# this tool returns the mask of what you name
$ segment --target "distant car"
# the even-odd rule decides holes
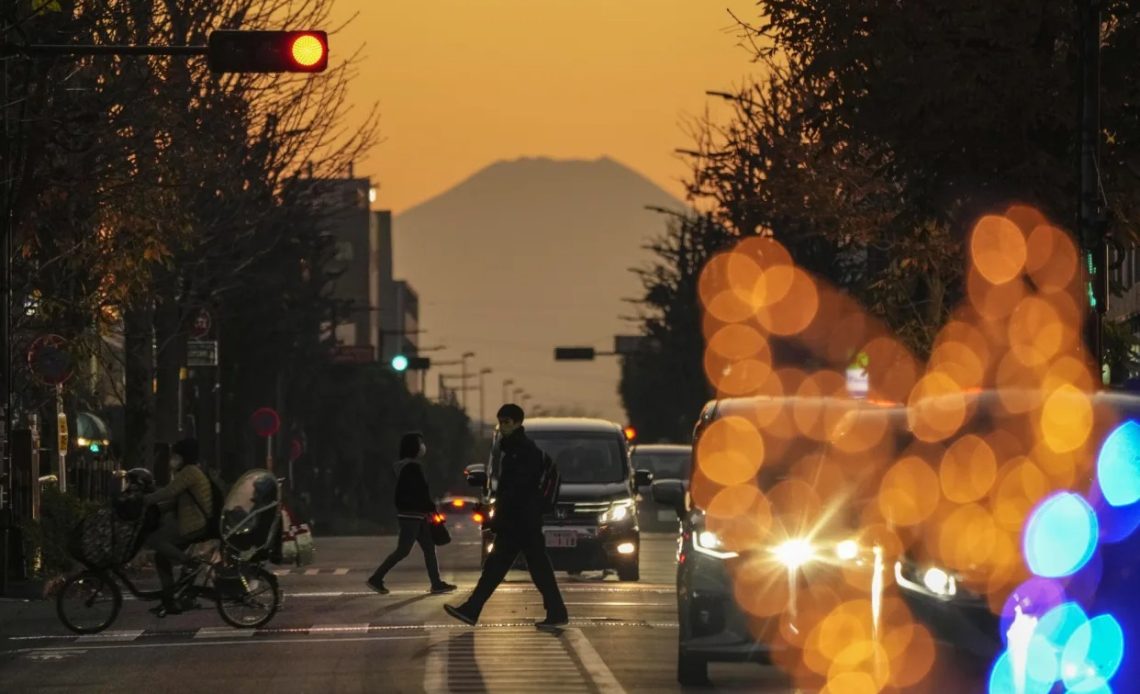
[[[462,529],[468,526],[481,529],[485,517],[485,513],[479,498],[474,496],[448,495],[437,500],[437,509],[439,513],[443,514],[449,527],[455,529]]]
[[[826,580],[829,586],[841,584],[846,573],[869,576],[877,559],[859,538],[860,506],[877,491],[853,477],[848,502],[828,515],[826,524],[817,528],[802,510],[793,509],[767,543],[737,548],[709,527],[705,505],[695,499],[708,498],[692,485],[709,484],[696,476],[696,464],[688,474],[688,483],[671,478],[652,482],[652,495],[657,503],[673,508],[682,521],[678,542],[677,584],[678,634],[677,678],[682,685],[706,683],[709,661],[744,661],[771,662],[771,643],[779,640],[764,635],[775,635],[785,606],[777,605],[773,616],[751,616],[738,604],[732,576],[739,570],[771,572],[763,581],[768,595],[778,595],[776,589],[782,586],[789,595],[795,592],[786,588],[791,580],[798,586]],[[712,401],[705,406],[695,428],[693,450],[697,450],[703,433],[719,419],[736,416],[755,418],[766,409],[775,414],[791,404],[789,398],[756,397]],[[788,469],[821,444],[802,438],[790,440],[778,455],[766,455],[756,481],[765,493],[787,478]],[[890,418],[888,424],[905,431],[905,409],[884,407],[865,402],[854,405],[859,416]],[[799,397],[794,407],[806,416],[812,408],[820,413],[837,400]],[[795,529],[810,527],[800,536]]]
[[[639,444],[634,447],[631,454],[634,468],[648,470],[656,481],[671,479],[680,481],[687,486],[692,459],[692,446],[673,444]],[[642,531],[654,531],[675,533],[679,531],[679,519],[675,509],[671,506],[658,503],[652,499],[651,485],[639,486],[638,520]]]
[[[653,476],[646,470],[634,470],[630,460],[628,442],[621,426],[605,420],[578,418],[533,418],[525,421],[526,434],[556,462],[561,476],[559,501],[554,512],[546,515],[543,521],[547,550],[556,571],[575,573],[585,571],[615,571],[622,582],[639,580],[640,534],[636,503],[636,488],[650,484]],[[499,436],[496,431],[488,464],[469,466],[467,474],[469,484],[480,488],[489,520],[493,512],[500,471],[498,467]],[[483,534],[484,558],[493,543],[493,533],[486,527]]]

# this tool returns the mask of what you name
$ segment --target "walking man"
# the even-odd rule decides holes
[[[556,628],[568,624],[568,614],[556,582],[551,562],[546,552],[542,524],[542,498],[540,483],[543,467],[543,453],[527,435],[523,427],[524,411],[516,404],[504,404],[497,413],[500,436],[500,474],[497,499],[492,525],[495,536],[493,547],[484,564],[481,576],[470,597],[460,606],[444,605],[448,614],[470,625],[475,625],[486,602],[504,578],[520,552],[524,554],[533,581],[542,595],[547,617],[535,625],[541,629]]]
[[[456,586],[441,580],[434,544],[429,525],[436,509],[420,462],[428,451],[421,433],[413,432],[402,435],[399,451],[400,459],[397,463],[397,482],[395,490],[395,504],[398,516],[399,530],[397,546],[375,571],[367,581],[367,585],[382,595],[390,592],[384,585],[384,577],[395,565],[409,554],[413,545],[418,543],[422,549],[431,586],[431,593],[440,594],[454,591]]]

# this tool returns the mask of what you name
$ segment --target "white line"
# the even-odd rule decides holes
[[[320,569],[313,568],[315,569],[308,569],[304,571],[304,575],[309,576],[314,576],[319,575]]]
[[[243,641],[235,641],[231,640],[151,643],[142,642],[138,643],[123,643],[103,645],[92,645],[88,647],[88,651],[120,649],[170,648],[182,648],[194,646],[224,646],[247,645],[275,645],[288,644],[294,646],[299,642],[295,639],[283,638],[281,639],[262,638]],[[304,643],[366,642],[426,639],[428,635],[390,636],[371,636],[336,638],[306,639]],[[72,648],[60,647],[58,648],[38,648],[22,649],[12,652],[24,654],[74,651]]]
[[[350,569],[346,568],[337,568],[333,573],[333,575],[341,576],[345,575],[349,573]]]
[[[105,642],[118,642],[133,641],[140,637],[145,630],[138,629],[136,630],[114,630],[82,636],[76,639],[74,643],[81,644]]]
[[[314,625],[307,630],[309,634],[334,633],[358,632],[367,634],[372,626],[368,623],[358,623],[356,624],[330,625]]]
[[[590,642],[578,628],[569,628],[564,631],[566,639],[578,657],[594,684],[602,694],[625,694],[625,691],[601,658]]]
[[[257,631],[253,629],[241,629],[229,627],[204,627],[197,630],[193,637],[194,639],[215,638],[248,638],[253,636]]]
[[[437,632],[430,635],[427,656],[425,661],[424,684],[423,682],[424,691],[428,694],[447,691],[448,638],[443,632]]]

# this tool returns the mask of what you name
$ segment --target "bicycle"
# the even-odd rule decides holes
[[[261,564],[280,553],[280,481],[265,470],[252,470],[241,477],[227,497],[220,530],[221,539],[209,560],[182,574],[172,588],[176,603],[193,602],[200,597],[213,600],[223,622],[238,628],[257,628],[269,622],[281,606],[282,597],[276,576]],[[78,634],[95,634],[113,625],[122,607],[123,598],[120,581],[135,598],[146,601],[162,600],[162,590],[141,591],[122,570],[140,548],[143,521],[133,524],[117,522],[110,508],[101,514],[97,513],[89,533],[80,528],[77,537],[90,535],[98,540],[110,541],[110,549],[102,547],[91,553],[78,546],[72,551],[86,569],[65,580],[56,597],[57,615],[66,628]]]

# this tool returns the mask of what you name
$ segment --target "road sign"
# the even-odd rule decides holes
[[[66,339],[56,334],[48,334],[38,338],[30,345],[27,355],[29,366],[36,377],[42,382],[48,385],[59,385],[70,379],[74,372],[74,365],[72,356],[66,351],[67,343]]]
[[[266,437],[272,436],[278,432],[280,427],[280,419],[278,413],[272,408],[264,407],[255,411],[251,418],[251,422],[255,431],[259,436]]]
[[[189,340],[187,343],[187,367],[204,367],[217,366],[218,362],[218,344],[216,340]]]
[[[595,349],[591,347],[555,347],[555,360],[581,360],[588,361],[595,359]]]
[[[208,310],[204,308],[200,308],[197,312],[190,326],[189,333],[190,337],[195,340],[200,340],[206,337],[210,334],[212,327],[212,317]]]

